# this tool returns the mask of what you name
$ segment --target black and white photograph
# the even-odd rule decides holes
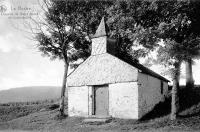
[[[0,0],[0,132],[200,132],[200,1],[196,0]]]

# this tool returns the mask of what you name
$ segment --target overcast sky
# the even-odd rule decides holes
[[[27,38],[28,34],[16,28],[16,26],[19,26],[23,19],[22,19],[20,14],[18,14],[18,18],[8,18],[12,15],[0,15],[0,90],[12,88],[16,87],[29,86],[61,86],[62,79],[63,73],[63,65],[62,61],[51,61],[46,57],[42,57],[40,53],[35,46],[36,42],[31,40]],[[2,2],[8,8],[6,13],[15,12],[10,10],[10,7],[14,7],[18,8],[18,6],[31,8],[31,13],[33,10],[37,11],[37,3],[36,5],[37,0],[14,0],[16,1],[11,0],[7,0]],[[18,13],[22,12],[26,12],[19,9],[15,9],[19,11]],[[20,29],[24,28],[21,23]]]
[[[58,60],[54,61],[50,61],[49,58],[42,57],[40,53],[35,46],[37,43],[27,38],[28,34],[15,28],[19,26],[23,19],[18,15],[19,18],[9,18],[10,15],[0,15],[0,90],[18,87],[29,86],[61,86],[62,82],[63,70],[63,62]],[[17,9],[18,6],[24,7],[31,8],[31,11],[41,12],[37,4],[37,0],[0,0],[0,5],[4,4],[7,8],[7,13],[16,12],[16,10],[20,13],[21,12],[27,12]],[[196,83],[200,85],[200,63],[198,60],[194,68],[194,78]],[[152,70],[159,72],[158,67],[154,66]],[[15,12],[14,11],[10,8],[16,8]],[[22,25],[20,28],[25,29]],[[180,81],[183,83],[185,80]]]

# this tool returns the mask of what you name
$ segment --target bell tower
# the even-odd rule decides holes
[[[108,32],[107,26],[105,22],[104,17],[102,17],[101,21],[95,34],[92,38],[92,51],[91,55],[97,55],[105,53],[110,53],[114,55],[117,53],[117,41],[114,39],[108,38],[107,35],[107,30]]]

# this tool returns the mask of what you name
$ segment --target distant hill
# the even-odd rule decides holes
[[[4,90],[0,91],[0,103],[17,102],[37,101],[40,100],[53,99],[58,98],[60,97],[61,87],[49,86],[34,86],[32,87],[24,87],[14,88],[6,90]]]

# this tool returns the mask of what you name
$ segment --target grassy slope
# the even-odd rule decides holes
[[[3,129],[9,129],[7,130],[16,129],[44,131],[53,132],[57,131],[62,132],[86,132],[93,131],[97,132],[104,131],[111,132],[132,131],[136,130],[139,131],[173,131],[171,130],[178,131],[199,131],[200,129],[200,123],[199,116],[195,116],[187,118],[183,118],[179,119],[176,121],[170,121],[167,116],[160,118],[155,119],[146,121],[124,120],[120,119],[114,119],[109,123],[99,125],[97,124],[95,125],[85,124],[82,122],[82,118],[74,117],[69,117],[65,119],[61,120],[57,120],[56,116],[59,112],[57,110],[54,110],[50,111],[46,111],[34,113],[27,116],[26,116],[9,121],[5,123],[0,123],[0,128]]]
[[[30,102],[24,102],[12,103],[0,104],[0,123],[3,122],[9,121],[20,117],[26,116],[32,113],[38,112],[38,111],[50,109],[53,104],[59,100],[56,99],[53,99],[49,100],[40,101]]]
[[[181,108],[180,117],[175,121],[169,121],[169,109],[165,109],[166,105],[170,105],[170,101],[164,104],[160,104],[148,115],[142,120],[138,121],[134,120],[130,120],[114,119],[109,123],[98,125],[84,124],[82,121],[83,118],[74,117],[70,117],[61,120],[57,118],[58,113],[58,109],[53,110],[45,109],[42,111],[39,110],[36,112],[29,113],[28,115],[13,119],[8,121],[0,122],[0,130],[5,130],[5,129],[9,130],[9,131],[13,129],[18,130],[29,130],[44,131],[53,132],[57,131],[62,132],[90,132],[88,131],[103,132],[105,131],[110,132],[133,131],[147,131],[145,132],[154,131],[160,132],[167,131],[189,131],[193,132],[196,131],[200,131],[200,90],[195,90],[197,91],[192,92],[187,96],[181,96],[181,101],[184,97],[184,103],[182,102]],[[43,103],[43,107],[48,108]],[[160,108],[165,108],[161,110]]]

